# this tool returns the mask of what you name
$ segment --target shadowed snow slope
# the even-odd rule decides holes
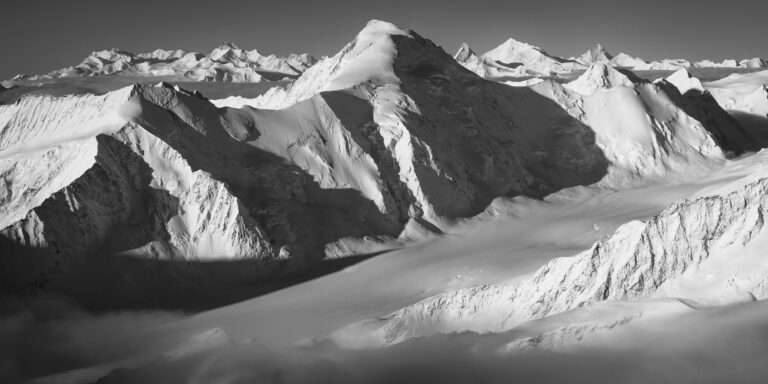
[[[762,144],[768,143],[768,71],[763,71],[747,74],[733,74],[725,78],[716,81],[708,82],[703,85],[724,109],[728,110],[731,115]]]

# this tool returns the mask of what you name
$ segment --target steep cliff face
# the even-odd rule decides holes
[[[600,302],[638,299],[658,295],[693,299],[702,302],[722,303],[766,298],[765,282],[768,270],[759,250],[765,244],[764,221],[768,199],[768,179],[760,179],[729,193],[678,202],[650,220],[625,224],[609,237],[595,244],[588,250],[574,257],[554,259],[519,284],[501,284],[478,287],[442,294],[402,309],[383,318],[350,325],[336,334],[342,343],[351,334],[362,334],[370,345],[392,344],[414,337],[455,331],[497,332],[510,329],[528,320],[537,319]],[[707,275],[708,291],[684,290],[684,282],[702,279],[702,273]],[[707,268],[711,263],[726,263],[738,266],[730,268]]]

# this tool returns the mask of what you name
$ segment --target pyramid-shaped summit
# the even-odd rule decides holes
[[[601,89],[607,89],[619,86],[625,86],[630,87],[634,86],[637,80],[630,72],[622,72],[605,63],[591,64],[584,73],[575,80],[565,85],[570,89],[584,95],[591,95]]]
[[[580,56],[577,60],[578,61],[584,64],[605,63],[609,62],[614,58],[601,44],[597,43],[595,46]]]

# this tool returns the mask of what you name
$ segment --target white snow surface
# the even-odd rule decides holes
[[[341,344],[356,340],[355,347],[369,347],[398,343],[413,337],[470,330],[482,333],[507,331],[529,320],[542,318],[604,301],[618,301],[654,297],[671,297],[702,305],[720,305],[734,302],[760,300],[768,297],[768,264],[759,250],[763,249],[768,238],[763,230],[768,181],[765,177],[765,170],[761,170],[763,177],[745,185],[738,183],[720,190],[716,194],[678,202],[648,220],[630,222],[621,226],[611,235],[594,244],[589,250],[571,257],[554,259],[520,282],[485,285],[441,294],[377,319],[354,324],[338,331],[331,337]]]

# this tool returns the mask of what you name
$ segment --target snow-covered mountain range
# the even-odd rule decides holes
[[[225,43],[205,55],[199,53],[180,50],[168,50],[158,49],[148,53],[135,54],[117,49],[111,49],[93,52],[78,65],[57,70],[44,75],[27,76],[21,75],[15,78],[21,80],[35,80],[84,76],[125,75],[150,77],[165,76],[177,76],[181,79],[201,81],[259,82],[263,79],[273,80],[297,76],[316,62],[315,58],[307,54],[291,54],[285,57],[273,55],[264,55],[256,50],[244,50],[231,43]]]
[[[739,60],[729,59],[719,62],[704,60],[692,63],[683,59],[667,59],[656,61],[648,61],[623,53],[613,56],[602,45],[598,44],[580,56],[566,59],[551,55],[538,47],[515,40],[510,38],[499,46],[481,55],[475,54],[467,44],[462,44],[454,58],[465,67],[481,76],[490,78],[536,76],[560,76],[585,69],[588,65],[599,63],[639,71],[664,70],[675,70],[683,68],[739,68],[744,69],[768,67],[765,59],[755,58]]]
[[[0,289],[10,298],[54,293],[95,309],[168,308],[199,295],[232,296],[217,306],[248,298],[252,287],[285,288],[259,298],[136,331],[145,347],[140,357],[115,354],[113,361],[92,364],[101,376],[128,364],[137,371],[115,370],[107,379],[138,382],[189,374],[189,369],[165,369],[195,363],[204,372],[255,341],[281,346],[299,342],[302,354],[343,356],[350,349],[381,349],[382,353],[456,339],[471,352],[490,345],[494,356],[569,348],[594,335],[631,330],[634,325],[768,298],[765,218],[768,201],[768,77],[768,71],[738,72],[713,80],[696,78],[696,67],[764,68],[762,59],[690,63],[681,59],[649,62],[623,54],[612,56],[600,44],[579,57],[564,59],[513,39],[480,56],[464,44],[454,57],[415,31],[374,19],[337,53],[317,60],[307,55],[266,56],[225,44],[206,55],[162,50],[136,55],[116,50],[94,52],[83,63],[35,78],[60,86],[53,91],[27,77],[0,107]],[[253,98],[233,94],[217,99],[153,78],[171,76],[178,81],[210,82],[226,91],[234,82],[285,81]],[[86,77],[105,81],[136,76],[153,80],[102,93],[68,87],[67,79]],[[637,75],[636,71],[665,70],[653,81]],[[148,337],[140,332],[161,332],[165,337]]]

